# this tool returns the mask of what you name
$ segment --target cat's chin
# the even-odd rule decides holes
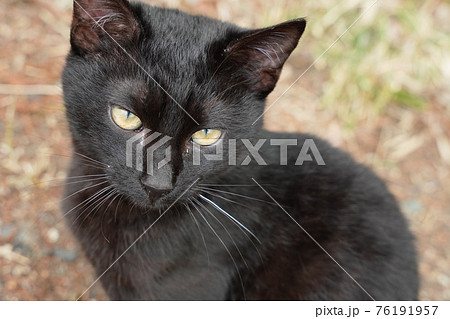
[[[170,202],[167,201],[163,199],[159,199],[155,201],[153,201],[148,198],[145,199],[129,198],[130,203],[137,209],[143,211],[147,212],[154,211],[159,211],[157,212],[163,211],[170,207]]]
[[[161,201],[152,202],[148,201],[150,202],[142,203],[136,203],[136,206],[146,211],[154,211],[161,212],[166,210],[170,207],[170,203],[167,203],[163,201],[159,202]]]
[[[179,185],[169,192],[163,196],[155,199],[152,199],[148,194],[148,193],[140,198],[134,197],[131,201],[135,205],[140,208],[147,211],[156,211],[161,213],[169,209],[174,206],[185,205],[190,205],[194,201],[198,200],[202,190],[197,189],[193,187],[192,188],[183,185]]]
[[[170,196],[170,194],[156,200],[152,200],[148,198],[144,200],[140,200],[132,199],[131,201],[133,205],[141,210],[146,212],[150,212],[154,211],[160,213],[170,209],[170,208],[176,204],[183,204],[189,202],[189,198],[195,197],[194,194],[182,196],[182,198],[174,196]]]

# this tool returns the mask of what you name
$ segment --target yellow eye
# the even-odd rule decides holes
[[[195,143],[203,146],[207,146],[212,145],[218,141],[221,137],[223,133],[219,130],[209,129],[203,129],[193,134],[191,140]]]
[[[122,129],[131,131],[138,130],[142,127],[143,124],[139,117],[129,111],[126,110],[118,107],[114,107],[111,111],[111,115],[114,122]]]

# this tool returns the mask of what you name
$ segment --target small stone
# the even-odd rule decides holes
[[[0,238],[4,240],[7,239],[13,235],[14,227],[13,225],[6,224],[4,225],[0,224]]]
[[[442,274],[440,274],[437,279],[438,279],[438,282],[444,287],[448,287],[450,283],[450,277],[446,275]]]
[[[29,266],[17,265],[13,267],[12,271],[12,275],[16,277],[20,277],[29,274],[31,270]]]
[[[14,240],[13,250],[15,251],[22,255],[27,257],[30,258],[33,256],[33,249],[25,243]]]
[[[48,230],[47,235],[48,238],[51,243],[56,243],[60,237],[59,232],[57,229],[52,227]]]
[[[55,249],[53,253],[54,256],[65,262],[73,262],[77,260],[79,256],[79,254],[77,251],[71,250],[59,249]]]
[[[423,208],[423,206],[421,202],[418,199],[412,198],[406,200],[401,203],[401,207],[404,212],[409,215],[414,215],[421,212]]]

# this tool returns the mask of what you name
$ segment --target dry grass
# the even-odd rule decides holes
[[[266,127],[280,131],[306,131],[315,133],[348,150],[360,161],[373,167],[385,179],[400,202],[418,239],[422,282],[421,299],[450,299],[450,258],[447,247],[450,241],[450,94],[447,84],[450,80],[449,33],[450,4],[445,1],[382,0],[366,13],[266,114]],[[72,2],[68,0],[7,0],[0,3],[0,294],[5,300],[56,299],[75,299],[92,281],[92,271],[84,258],[78,255],[78,247],[60,218],[59,204],[60,192],[59,182],[64,174],[70,147],[59,88],[60,76],[68,46]],[[270,97],[269,104],[276,100],[346,29],[373,2],[358,0],[346,0],[333,3],[324,0],[306,1],[286,0],[275,3],[261,0],[240,1],[236,0],[155,0],[148,3],[180,8],[192,13],[200,13],[248,27],[266,26],[301,16],[308,16],[309,24],[300,45],[287,64],[277,89]],[[88,298],[105,298],[100,288],[96,286]]]

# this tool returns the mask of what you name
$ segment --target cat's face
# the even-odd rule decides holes
[[[189,15],[178,11],[156,8],[137,3],[130,5],[126,0],[103,0],[79,1],[74,4],[74,16],[71,33],[72,47],[63,76],[64,98],[74,143],[75,151],[107,165],[102,171],[108,175],[109,183],[119,192],[143,207],[167,207],[195,181],[207,177],[224,168],[227,157],[227,139],[253,138],[260,128],[260,124],[251,125],[263,111],[266,96],[273,90],[285,61],[297,44],[305,26],[305,21],[301,19],[288,22],[271,28],[256,30],[244,30],[235,26],[203,17]],[[129,164],[129,150],[126,143],[131,140],[143,150],[132,155],[142,157],[143,168],[147,167],[147,151],[152,152],[156,169],[150,174]],[[223,144],[224,162],[202,160],[201,165],[195,165],[193,160],[194,148],[203,154],[216,153],[217,144]],[[171,138],[163,147],[152,149],[163,137]],[[157,162],[170,157],[170,162],[158,169]],[[152,133],[162,134],[152,141]],[[170,155],[166,152],[170,145]]]

